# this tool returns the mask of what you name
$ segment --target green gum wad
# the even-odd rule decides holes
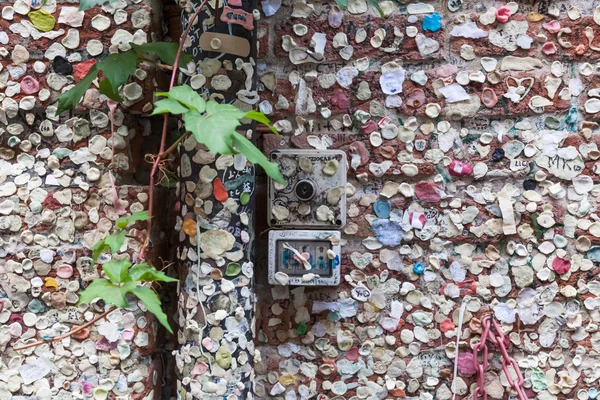
[[[533,368],[531,376],[532,388],[534,392],[538,393],[546,389],[547,389],[548,385],[546,380],[546,376],[544,372],[539,368]]]

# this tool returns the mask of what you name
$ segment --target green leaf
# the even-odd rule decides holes
[[[266,116],[266,115],[261,112],[259,112],[252,110],[247,113],[244,117],[245,118],[251,119],[264,124],[265,125],[275,134],[278,136],[280,136],[279,132],[272,126],[270,125],[270,121]]]
[[[139,45],[131,42],[130,45],[136,52],[150,54],[158,56],[161,60],[170,65],[174,65],[179,45],[178,43],[158,42],[152,42]],[[192,56],[183,52],[180,55],[180,65],[184,65],[194,60]]]
[[[300,322],[298,327],[296,331],[296,334],[299,336],[303,335],[307,332],[308,328],[305,322]]]
[[[235,130],[240,124],[240,120],[246,113],[229,104],[220,104],[213,101],[206,102],[206,114],[201,114],[193,109],[184,115],[184,120],[186,129],[192,132],[197,141],[207,146],[211,152],[225,155],[236,154],[232,147],[232,143],[233,137],[237,134]]]
[[[118,252],[122,245],[123,245],[125,238],[125,233],[124,229],[114,233],[108,236],[104,239],[105,244],[109,246],[112,252],[114,253]]]
[[[179,181],[179,177],[177,175],[170,171],[163,171],[164,175],[158,184],[163,187],[170,188],[176,188]]]
[[[373,5],[377,10],[379,13],[381,18],[384,18],[384,14],[383,11],[379,5],[379,1],[377,0],[367,0],[369,4]]]
[[[233,137],[233,143],[238,150],[251,162],[255,164],[259,164],[271,178],[280,183],[285,184],[285,181],[282,176],[277,163],[271,162],[264,155],[252,142],[245,138],[242,134],[236,133]]]
[[[125,308],[129,306],[127,302],[124,294],[119,286],[115,285],[106,279],[98,279],[91,282],[84,291],[81,292],[79,296],[79,303],[91,303],[95,298],[100,298],[108,304],[112,304],[118,307]]]
[[[229,155],[236,154],[232,147],[232,136],[235,132],[235,128],[240,125],[239,120],[228,120],[224,121],[217,118],[208,118],[195,110],[191,110],[183,116],[186,130],[190,131],[198,142],[206,145],[209,150],[216,154]],[[226,126],[229,130],[225,130]]]
[[[126,278],[128,274],[129,268],[132,265],[128,258],[123,260],[117,261],[112,260],[107,262],[102,265],[103,270],[111,281],[117,283],[122,283]]]
[[[121,102],[122,100],[117,90],[112,86],[110,81],[106,78],[99,82],[99,88],[100,92],[116,102]]]
[[[184,114],[185,127],[193,134],[197,141],[207,146],[211,152],[219,154],[235,154],[234,146],[251,162],[262,166],[267,174],[278,182],[285,183],[277,164],[271,162],[247,139],[235,130],[240,124],[240,119],[246,117],[264,122],[270,122],[263,114],[256,112],[245,113],[234,106],[229,104],[220,104],[209,100],[206,106],[206,111],[204,115],[194,110]]]
[[[103,72],[105,77],[109,80],[114,91],[118,91],[119,87],[123,85],[128,81],[129,77],[135,73],[137,66],[137,56],[136,52],[131,50],[123,53],[112,54],[107,57],[98,63],[98,68]]]
[[[131,292],[139,298],[150,312],[155,315],[159,322],[171,333],[174,333],[169,325],[166,314],[162,311],[161,304],[160,300],[156,294],[153,290],[147,287],[141,286],[136,286]]]
[[[190,86],[186,85],[173,87],[169,92],[156,92],[157,96],[169,97],[170,98],[176,100],[188,108],[195,110],[201,113],[205,111],[207,105],[205,100],[194,90]]]
[[[176,282],[179,280],[168,276],[154,267],[146,263],[141,263],[133,266],[129,271],[129,277],[136,281],[155,281],[172,282]]]
[[[90,249],[93,251],[93,261],[96,262],[96,261],[100,255],[109,249],[109,246],[105,244],[105,239],[103,239],[99,241]]]
[[[531,220],[533,227],[532,227],[536,236],[538,240],[540,240],[545,230],[538,222],[537,220],[539,216],[539,213],[535,212],[537,213],[532,214],[531,219]]]
[[[139,212],[135,212],[130,215],[118,218],[116,222],[117,227],[122,229],[125,228],[131,223],[138,221],[143,221],[147,220],[151,218],[148,213],[148,211],[137,211]]]
[[[121,294],[124,296],[129,292],[133,292],[134,289],[138,286],[138,282],[133,280],[130,276],[127,276],[120,287]]]
[[[66,111],[76,107],[83,97],[85,93],[99,73],[98,64],[94,64],[83,79],[72,88],[60,94],[58,98],[58,108],[56,114],[57,116]]]
[[[239,120],[243,118],[246,114],[245,112],[230,104],[221,104],[214,101],[208,101],[206,104],[206,113],[209,118],[215,118],[220,119],[226,121],[237,121],[236,128],[239,124]]]
[[[164,114],[164,113],[179,114],[184,114],[190,110],[184,106],[178,101],[174,99],[170,98],[166,98],[155,102],[154,105],[154,109],[151,115]]]
[[[264,124],[270,124],[270,120],[266,117],[266,115],[261,112],[260,112],[254,110],[247,112],[244,116],[244,118],[248,118]]]
[[[340,10],[344,10],[347,6],[348,4],[348,0],[336,0],[336,3],[340,9]]]
[[[69,90],[58,96],[59,104],[56,115],[60,115],[63,112],[73,108],[80,102],[86,91],[90,86],[101,70],[104,74],[105,78],[99,85],[101,93],[116,101],[121,101],[118,91],[119,87],[126,83],[130,76],[135,73],[137,66],[137,56],[136,52],[131,50],[124,53],[110,55],[100,62],[93,65],[85,76],[79,83]],[[87,2],[82,0],[81,5]],[[103,3],[94,3],[94,5]]]

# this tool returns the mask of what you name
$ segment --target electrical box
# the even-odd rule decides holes
[[[268,210],[269,222],[272,227],[312,229],[338,229],[344,226],[346,221],[346,155],[343,151],[279,150],[271,153],[271,161],[278,163],[282,174],[288,184],[284,185],[269,179],[269,199]]]
[[[271,161],[278,163],[286,184],[281,184],[269,178],[268,196],[268,217],[270,226],[277,229],[269,233],[269,280],[270,284],[289,285],[331,286],[340,284],[340,252],[341,228],[346,224],[346,182],[347,168],[346,153],[338,150],[306,150],[287,149],[274,151],[270,155]]]
[[[340,284],[340,258],[341,250],[340,241],[341,237],[339,231],[295,230],[274,230],[269,232],[269,283],[276,285],[300,285],[323,286],[334,286]]]

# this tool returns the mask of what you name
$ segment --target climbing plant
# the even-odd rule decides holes
[[[116,220],[114,232],[101,239],[92,247],[94,264],[102,254],[110,252],[110,259],[102,264],[102,269],[106,277],[93,280],[80,294],[78,304],[84,303],[88,304],[99,298],[112,307],[84,324],[74,328],[66,333],[52,338],[50,342],[56,342],[72,335],[92,325],[99,320],[104,318],[118,307],[125,308],[130,307],[126,295],[131,294],[144,304],[145,308],[150,312],[155,315],[157,319],[169,332],[173,332],[166,315],[162,310],[162,303],[152,287],[153,282],[174,282],[178,280],[168,276],[148,263],[142,261],[131,263],[129,254],[119,252],[127,237],[126,230],[133,222],[147,220],[151,218],[148,212],[144,211],[121,217]],[[18,351],[48,343],[47,338],[13,348]]]
[[[152,115],[162,114],[164,119],[159,153],[152,157],[153,167],[150,175],[149,206],[148,212],[138,212],[117,219],[115,231],[92,246],[94,263],[103,253],[111,253],[110,259],[100,265],[105,276],[90,283],[80,295],[80,303],[88,303],[99,298],[113,307],[86,324],[54,339],[59,340],[76,332],[104,317],[116,307],[129,307],[126,295],[130,294],[138,298],[166,329],[172,332],[161,306],[161,301],[151,287],[153,282],[170,282],[177,281],[144,261],[145,250],[151,237],[153,209],[154,178],[162,159],[177,147],[189,132],[200,143],[216,154],[228,155],[243,154],[249,162],[260,165],[271,178],[283,183],[283,178],[276,164],[269,161],[244,134],[237,131],[243,120],[253,120],[268,126],[274,133],[278,134],[264,114],[255,111],[245,112],[230,104],[221,104],[211,100],[207,101],[188,85],[174,86],[180,61],[188,63],[192,58],[183,52],[183,47],[193,23],[209,0],[203,0],[191,18],[178,44],[158,42],[142,44],[129,43],[130,50],[113,54],[93,64],[82,79],[74,86],[59,95],[58,100],[57,115],[76,107],[94,82],[99,79],[98,88],[101,93],[107,96],[112,122],[117,103],[122,101],[120,91],[134,74],[141,63],[148,62],[172,72],[168,91],[158,92]],[[128,254],[119,252],[126,239],[126,228],[135,221],[148,221],[146,237],[135,263],[131,261]],[[175,144],[165,150],[168,115],[181,116],[186,132]],[[107,0],[80,0],[80,10],[85,10],[94,6],[105,4]],[[113,201],[117,207],[118,201],[113,175],[109,174],[113,188]],[[43,342],[34,342],[18,349],[36,346]]]
[[[270,162],[254,144],[236,131],[244,118],[266,124],[275,134],[279,134],[270,124],[269,119],[262,113],[255,111],[245,112],[229,104],[220,104],[214,101],[206,101],[188,85],[174,87],[168,92],[157,92],[157,96],[167,98],[157,101],[152,115],[165,114],[182,115],[186,130],[192,133],[195,139],[216,154],[228,155],[241,153],[251,162],[260,165],[270,177],[280,182],[284,181],[275,162]],[[120,102],[119,88],[124,85],[135,72],[139,64],[147,61],[157,63],[146,55],[159,56],[161,60],[170,65],[174,65],[181,58],[184,63],[192,60],[189,55],[180,53],[178,45],[173,43],[156,42],[139,45],[130,42],[131,49],[122,53],[115,53],[96,63],[91,67],[83,79],[71,88],[59,95],[57,115],[76,107],[101,71],[103,76],[98,85],[99,91],[113,101]]]
[[[254,111],[244,112],[229,104],[220,104],[214,101],[206,101],[195,91],[187,85],[174,87],[168,92],[160,92],[156,95],[165,98],[156,102],[153,114],[160,114],[169,113],[175,115],[182,115],[186,130],[192,133],[195,139],[206,146],[212,152],[216,154],[229,155],[241,153],[251,162],[261,165],[267,174],[280,182],[284,183],[276,163],[270,162],[256,146],[242,134],[237,132],[236,128],[240,125],[240,120],[244,118],[252,119],[270,126],[269,121],[264,114]],[[272,131],[278,134],[276,130],[271,127]]]
[[[191,133],[195,139],[216,154],[231,155],[241,153],[251,162],[262,166],[267,174],[281,183],[283,179],[276,164],[269,161],[253,143],[237,130],[243,119],[253,120],[268,125],[274,133],[278,134],[264,114],[255,111],[245,112],[230,104],[220,104],[214,101],[207,101],[187,85],[173,86],[180,61],[187,63],[192,58],[181,51],[193,22],[208,0],[204,0],[197,9],[180,40],[179,44],[157,42],[138,45],[130,42],[130,49],[121,53],[115,53],[92,65],[84,77],[74,86],[60,95],[56,114],[60,114],[77,106],[91,85],[99,78],[98,88],[101,93],[107,96],[112,119],[117,102],[122,100],[119,91],[135,73],[140,63],[148,62],[171,71],[171,82],[168,91],[155,93],[160,100],[156,101],[152,115],[164,114],[164,120],[160,151],[154,158],[150,181],[150,202],[148,212],[139,212],[117,219],[115,231],[92,246],[94,263],[104,253],[110,252],[112,258],[101,265],[105,277],[92,281],[80,295],[80,303],[88,303],[98,298],[115,307],[128,307],[126,295],[131,294],[138,298],[166,329],[172,332],[158,297],[150,285],[155,281],[168,282],[176,281],[144,261],[144,252],[151,235],[152,225],[149,221],[145,241],[138,255],[138,262],[132,263],[128,254],[119,252],[125,241],[127,228],[132,222],[148,220],[152,217],[154,178],[162,158],[174,149],[175,145],[165,151],[167,120],[168,114],[181,116],[186,131]],[[81,0],[80,11],[96,5],[105,4],[105,0]],[[167,64],[160,64],[153,56]],[[105,317],[109,310],[97,318]],[[114,181],[110,175],[115,194]],[[116,194],[113,200],[119,202]],[[39,344],[34,342],[29,347]]]
[[[134,222],[147,220],[151,217],[144,211],[134,213],[128,216],[120,217],[116,222],[115,231],[97,242],[92,248],[94,263],[102,253],[110,252],[112,258],[102,264],[102,269],[106,277],[92,281],[80,295],[79,303],[89,303],[100,297],[105,303],[124,308],[129,306],[126,296],[130,292],[143,303],[148,311],[155,315],[157,319],[171,334],[172,330],[167,320],[167,316],[162,310],[160,299],[150,286],[154,282],[174,282],[178,280],[168,276],[146,262],[132,263],[127,253],[120,253],[121,248],[125,242],[126,236],[126,228]]]
[[[74,108],[79,103],[101,71],[104,77],[99,83],[99,91],[111,99],[118,102],[122,100],[118,89],[127,82],[131,76],[135,74],[138,65],[143,62],[158,63],[154,60],[150,59],[147,55],[157,56],[168,65],[173,65],[177,56],[178,47],[176,43],[154,42],[140,45],[133,43],[129,44],[131,49],[125,52],[112,54],[91,66],[84,78],[79,81],[75,86],[59,95],[57,115]],[[188,54],[181,54],[181,59],[186,63],[192,59]]]

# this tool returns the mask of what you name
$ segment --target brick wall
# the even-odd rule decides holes
[[[276,14],[259,20],[261,104],[284,138],[263,134],[264,153],[280,147],[344,149],[351,165],[348,171],[348,221],[343,230],[342,285],[322,288],[273,286],[266,284],[266,260],[258,260],[258,311],[257,339],[262,360],[256,363],[255,397],[292,400],[309,398],[330,399],[452,398],[453,381],[457,398],[467,398],[477,387],[471,352],[481,336],[483,316],[494,315],[504,333],[509,355],[515,359],[525,378],[523,385],[529,399],[595,398],[598,347],[597,272],[598,217],[596,211],[598,188],[597,66],[600,30],[596,2],[484,2],[467,0],[453,13],[444,0],[420,3],[381,2],[386,18],[362,1],[353,1],[345,12],[335,8],[334,2],[283,1]],[[500,350],[490,343],[485,383],[490,398],[505,399],[516,394],[503,373]],[[384,234],[372,222],[384,218],[402,242],[393,248],[379,243]],[[293,64],[294,49],[315,51],[320,42],[324,49],[312,58],[321,62]],[[359,298],[353,287],[368,287],[370,299]],[[392,216],[381,216],[378,208],[390,202]],[[464,313],[458,351],[456,343],[462,304]],[[458,377],[453,380],[455,352],[459,354]],[[266,254],[266,240],[257,246],[257,254]],[[326,301],[332,311],[314,311]],[[394,71],[390,82],[385,72]],[[504,11],[509,19],[500,23]]]
[[[484,315],[494,315],[505,335],[508,352],[522,372],[528,398],[593,399],[596,395],[598,336],[597,244],[600,231],[597,218],[597,90],[598,18],[593,2],[547,2],[512,4],[498,13],[509,20],[500,24],[494,11],[507,4],[467,1],[452,13],[446,2],[406,3],[381,2],[386,19],[361,0],[339,12],[332,3],[264,2],[258,24],[260,109],[266,112],[284,136],[262,135],[264,152],[283,147],[344,149],[349,159],[348,221],[343,230],[342,285],[318,289],[267,285],[265,220],[256,221],[256,329],[225,339],[216,322],[206,351],[233,347],[235,362],[224,367],[233,353],[208,368],[190,323],[179,337],[181,346],[173,358],[187,396],[228,393],[228,400],[247,397],[252,382],[253,398],[296,399],[452,398],[453,383],[458,398],[466,398],[477,389],[471,353],[480,336]],[[76,4],[48,1],[43,7],[59,21],[47,38],[31,27],[24,2],[2,2],[0,80],[0,289],[0,399],[156,398],[162,388],[155,321],[135,303],[71,338],[16,353],[14,346],[56,336],[108,309],[101,303],[75,307],[78,292],[100,274],[91,264],[89,247],[109,230],[117,216],[107,173],[112,151],[121,171],[117,178],[117,195],[128,212],[147,208],[147,169],[142,155],[154,151],[153,124],[143,118],[157,74],[149,69],[147,78],[136,81],[144,95],[117,113],[117,141],[112,145],[105,100],[92,88],[78,108],[68,115],[54,116],[57,95],[84,74],[90,59],[107,56],[119,37],[148,42],[163,33],[159,4],[145,1],[89,10],[80,25],[68,9]],[[498,347],[490,343],[484,384],[490,398],[508,398],[515,393],[504,374]],[[243,290],[252,280],[243,278],[233,299],[245,294],[238,320],[252,322],[252,293]],[[375,220],[387,220],[401,244],[383,247]],[[265,203],[264,176],[256,187],[258,217]],[[296,64],[292,59],[317,50],[312,63]],[[166,23],[177,27],[179,10],[168,9]],[[199,314],[178,313],[176,317],[202,324]],[[140,244],[130,237],[126,249],[135,257]],[[362,299],[353,288],[366,286],[371,297]],[[381,215],[387,203],[391,203],[391,217]],[[459,360],[457,379],[453,379],[455,354]],[[245,336],[254,334],[257,352]],[[104,17],[111,26],[98,32]],[[314,311],[325,302],[331,311]],[[279,9],[273,16],[264,17],[269,8]],[[195,302],[181,305],[198,312]],[[134,236],[145,227],[139,225],[129,233]],[[200,150],[190,141],[188,152]],[[228,302],[223,298],[210,313]],[[461,322],[459,349],[455,343]]]
[[[55,116],[58,95],[82,78],[95,60],[99,60],[131,41],[142,43],[162,36],[160,5],[156,1],[117,2],[112,6],[96,7],[84,13],[77,12],[78,2],[46,1],[42,8],[57,22],[49,32],[38,30],[32,22],[30,3],[19,1],[0,1],[0,49],[3,55],[0,64],[0,399],[63,399],[88,398],[152,399],[160,395],[162,385],[157,347],[157,323],[133,298],[128,309],[118,309],[88,328],[68,338],[17,352],[14,347],[60,335],[110,309],[102,301],[76,306],[80,291],[100,275],[100,268],[92,263],[90,247],[109,232],[118,216],[108,175],[111,158],[118,165],[116,195],[120,204],[128,213],[146,209],[148,204],[147,169],[143,157],[146,152],[155,152],[156,142],[148,139],[153,129],[149,120],[141,117],[142,110],[147,111],[156,80],[161,78],[150,68],[144,67],[145,72],[132,82],[143,90],[142,96],[132,98],[115,113],[116,139],[113,146],[106,98],[93,85],[76,110]],[[135,259],[141,244],[135,237],[144,238],[145,225],[139,224],[130,230],[123,248]],[[164,213],[157,220],[157,235],[149,261],[158,261],[160,244],[158,227],[162,224]]]

